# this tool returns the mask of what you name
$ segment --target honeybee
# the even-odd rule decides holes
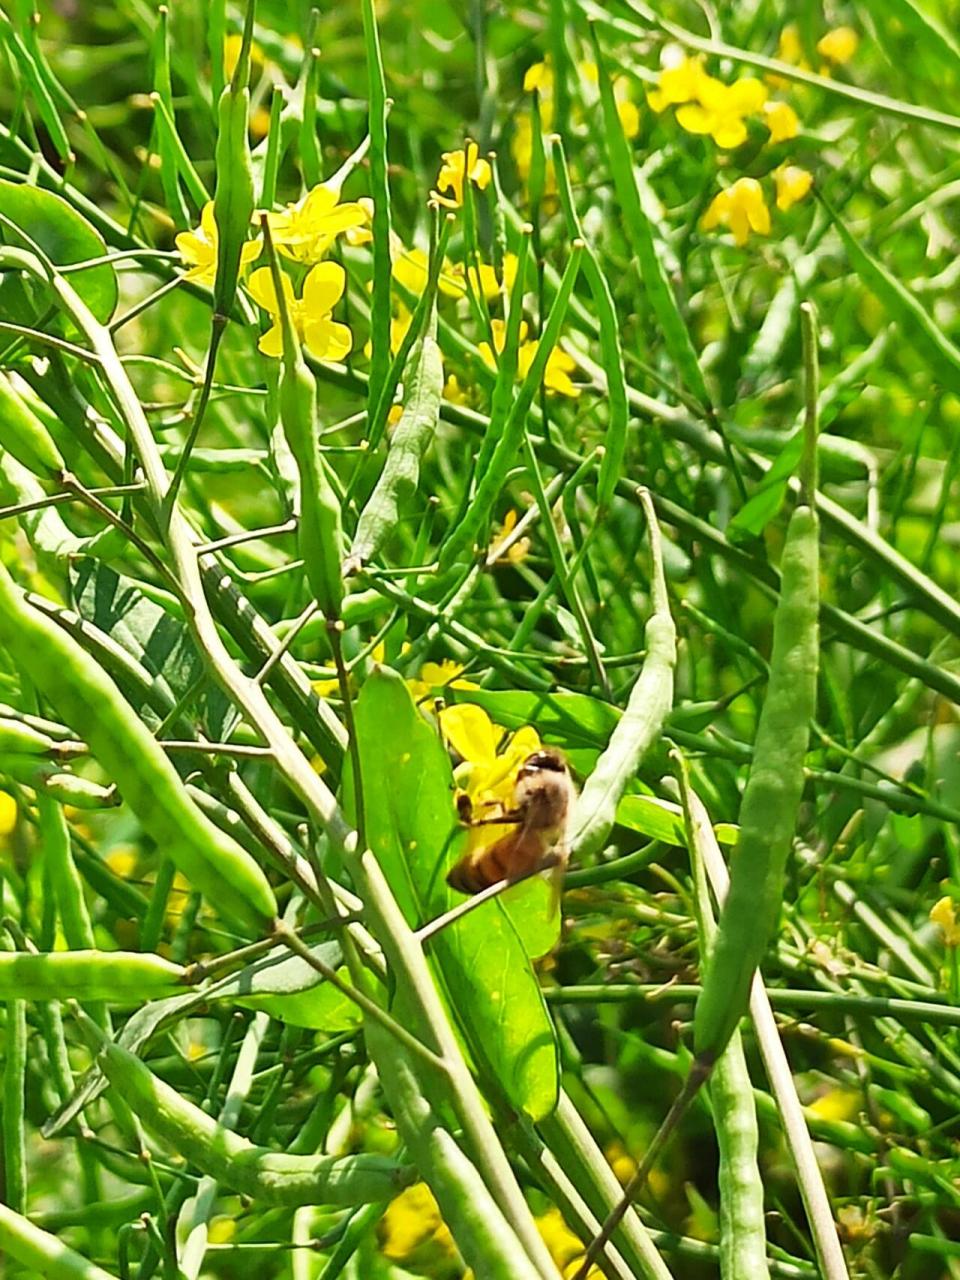
[[[494,843],[466,855],[447,874],[447,883],[457,891],[472,895],[505,879],[515,880],[552,866],[557,868],[558,881],[569,855],[567,842],[568,826],[576,797],[576,790],[566,761],[561,753],[553,748],[543,747],[526,758],[518,771],[511,810],[491,818],[474,818],[468,796],[461,795],[458,800],[460,819],[468,825],[512,825],[513,829]]]

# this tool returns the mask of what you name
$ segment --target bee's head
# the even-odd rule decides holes
[[[550,748],[542,748],[527,757],[522,764],[518,773],[518,778],[524,778],[540,772],[560,773],[565,774],[569,771],[566,762],[560,752]]]

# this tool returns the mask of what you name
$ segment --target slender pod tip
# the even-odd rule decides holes
[[[580,250],[582,251],[585,247],[585,243],[583,239],[577,236],[572,242],[572,247],[576,250]]]
[[[532,235],[534,229],[532,224],[528,222],[521,223],[520,232],[524,235]]]

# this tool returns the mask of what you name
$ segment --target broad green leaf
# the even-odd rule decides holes
[[[633,794],[623,797],[618,806],[616,818],[618,824],[663,842],[683,846],[686,839],[683,815],[680,805],[654,796]],[[715,825],[714,830],[719,842],[731,846],[737,842],[738,829],[734,824],[720,823]]]
[[[186,625],[145,594],[139,583],[90,558],[77,558],[70,563],[71,592],[77,612],[129,653],[149,673],[155,687],[172,708],[203,681],[205,670]],[[217,688],[209,687],[204,698],[208,732],[217,737],[230,714],[229,703]],[[145,706],[140,710],[149,716],[154,714]]]
[[[598,748],[604,746],[620,717],[619,710],[609,704],[580,693],[529,692],[516,690],[498,691],[445,687],[436,689],[437,694],[452,702],[475,704],[485,709],[495,724],[512,731],[527,725],[534,725],[543,740],[553,742],[569,750],[580,748]]]
[[[57,194],[40,188],[0,179],[0,213],[24,231],[22,247],[30,248],[30,241],[35,242],[56,266],[67,266],[107,255],[107,248],[101,236],[80,213]],[[113,314],[118,298],[116,275],[111,265],[104,264],[71,274],[71,285],[99,321],[106,322]],[[8,225],[3,225],[0,236],[7,243],[19,243],[16,234]]]
[[[419,713],[403,680],[385,668],[369,677],[360,692],[355,711],[363,787],[366,836],[409,923],[418,928],[464,900],[446,885],[446,874],[462,854],[464,840],[453,805],[453,779],[448,755],[437,733]],[[428,947],[450,1007],[459,1022],[473,1054],[497,1078],[513,1104],[535,1119],[548,1115],[556,1102],[558,1086],[557,1050],[552,1027],[538,983],[520,937],[500,900],[494,900],[462,917],[433,937]]]

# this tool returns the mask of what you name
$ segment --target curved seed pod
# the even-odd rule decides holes
[[[360,1154],[341,1157],[292,1155],[256,1146],[217,1122],[152,1073],[138,1057],[111,1041],[104,1040],[97,1059],[102,1071],[145,1126],[164,1144],[225,1186],[255,1199],[259,1203],[290,1207],[319,1204],[351,1206],[388,1200],[416,1178],[415,1170],[382,1155]]]
[[[21,396],[14,390],[5,374],[0,373],[0,447],[7,450],[24,466],[41,477],[54,478],[64,471],[66,464],[57,446],[47,429]]]
[[[740,837],[732,858],[730,890],[720,917],[718,935],[694,1014],[694,1047],[699,1058],[712,1059],[720,1054],[746,1010],[752,976],[764,954],[780,914],[786,861],[791,847],[804,781],[803,767],[810,721],[815,711],[818,662],[819,569],[817,514],[808,506],[797,506],[790,520],[781,562],[781,590],[775,616],[770,679],[757,730],[752,764],[740,811]]]
[[[617,806],[627,786],[636,773],[645,753],[660,733],[665,719],[673,704],[674,669],[676,664],[676,631],[670,611],[663,566],[659,528],[650,495],[643,489],[640,494],[648,525],[652,562],[651,585],[652,612],[646,624],[645,637],[647,652],[643,668],[633,687],[625,710],[581,792],[574,829],[573,850],[581,855],[588,855],[602,848],[614,824]]]
[[[0,640],[65,722],[78,734],[84,734],[91,750],[120,788],[121,794],[159,846],[219,911],[260,928],[275,917],[276,905],[268,880],[256,862],[232,839],[212,824],[189,798],[181,780],[159,745],[126,702],[115,683],[72,637],[31,607],[4,567],[0,566]]]
[[[404,406],[390,442],[389,451],[380,476],[360,516],[345,571],[351,566],[358,566],[375,556],[398,524],[401,506],[415,494],[419,483],[420,461],[434,434],[439,417],[443,385],[443,367],[440,349],[436,341],[436,312],[434,308],[428,329],[411,350],[404,379]]]
[[[183,990],[184,968],[157,955],[137,952],[104,952],[93,949],[44,953],[0,952],[0,1000],[14,997],[41,1001],[74,998],[80,1001],[105,1000],[118,1004],[136,1004]]]

